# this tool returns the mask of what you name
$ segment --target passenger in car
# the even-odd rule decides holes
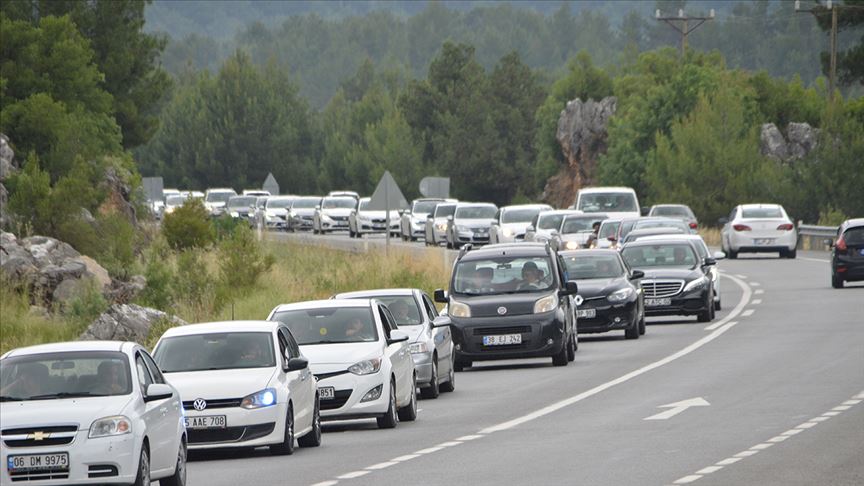
[[[94,387],[94,393],[99,394],[107,394],[111,395],[121,393],[127,389],[126,377],[122,366],[119,362],[113,361],[104,361],[97,367],[97,374],[98,380]]]
[[[26,398],[32,396],[38,395],[42,392],[44,385],[50,381],[50,373],[48,367],[41,363],[26,363],[19,366],[19,372],[17,378],[0,390],[0,395]]]
[[[540,289],[544,287],[540,281],[544,273],[537,267],[536,263],[529,261],[524,264],[522,268],[522,283],[518,286],[518,290],[523,290]]]

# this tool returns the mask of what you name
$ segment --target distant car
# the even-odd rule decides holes
[[[380,428],[394,428],[399,421],[414,421],[417,415],[416,387],[417,381],[408,341],[410,336],[399,328],[390,311],[382,302],[372,299],[333,299],[281,305],[271,311],[268,319],[285,323],[296,338],[303,352],[309,359],[319,390],[323,420],[345,420],[375,417]]]
[[[78,341],[15,349],[0,357],[0,418],[2,429],[0,436],[0,485],[14,483],[65,485],[101,483],[147,485],[157,478],[162,486],[184,486],[186,478],[187,439],[180,394],[164,380],[162,373],[145,349],[132,342],[98,341]]]
[[[226,204],[231,197],[237,196],[237,192],[229,188],[213,188],[206,191],[204,199],[205,208],[209,211],[212,216],[218,216],[226,212]]]
[[[400,236],[403,241],[414,241],[425,236],[425,223],[427,218],[435,208],[436,205],[447,200],[440,198],[423,198],[412,201],[410,210],[402,212],[400,219]]]
[[[348,218],[352,211],[356,210],[359,203],[359,199],[349,196],[341,196],[327,196],[322,199],[320,204],[314,212],[312,229],[314,234],[322,234],[334,231],[348,231],[349,227],[348,222]]]
[[[255,211],[254,207],[257,200],[257,196],[235,196],[230,198],[226,204],[226,210],[232,218],[252,223]]]
[[[678,234],[672,235],[665,234],[663,235],[645,236],[641,241],[660,241],[672,239],[692,241],[699,256],[704,261],[712,257],[716,262],[726,258],[725,252],[717,252],[711,253],[707,245],[701,236],[697,234]],[[721,281],[719,271],[716,265],[711,265],[707,267],[713,284],[714,292],[714,306],[715,310],[721,310],[722,306],[721,295]]]
[[[321,442],[320,408],[315,380],[309,369],[309,364],[285,324],[263,321],[230,321],[195,324],[171,328],[161,336],[155,348],[154,357],[168,380],[179,392],[182,397],[190,449],[203,449],[269,446],[272,454],[293,454],[296,436],[301,447],[317,447]]]
[[[367,197],[359,199],[359,204],[357,208],[351,211],[348,222],[349,226],[349,236],[358,238],[365,234],[378,233],[384,234],[387,230],[387,211],[373,211],[368,209],[370,204],[371,198]],[[391,222],[396,220],[399,216],[396,211],[390,211]]]
[[[589,250],[585,251],[562,251],[560,255],[566,267],[568,277],[578,282],[578,293],[575,298],[578,333],[598,333],[624,329],[626,339],[638,339],[640,335],[645,334],[645,313],[644,302],[640,280],[645,274],[639,270],[631,271],[617,251],[611,250]]]
[[[659,235],[682,235],[689,234],[689,232],[679,228],[664,226],[656,226],[658,227],[653,227],[638,229],[634,229],[627,234],[619,243],[619,248],[627,243],[639,240],[647,237]]]
[[[489,233],[497,208],[493,203],[463,203],[459,202],[456,207],[453,216],[447,218],[447,247],[457,249],[466,243],[479,244],[489,244]]]
[[[679,204],[662,204],[651,206],[647,216],[652,217],[656,216],[673,218],[682,220],[695,232],[698,228],[698,221],[694,213],[687,205]]]
[[[639,217],[641,213],[639,202],[634,189],[627,187],[587,187],[579,190],[574,205],[570,208],[587,213],[604,213],[610,218]]]
[[[694,242],[672,237],[668,239],[645,240],[628,243],[621,249],[623,259],[631,269],[644,271],[645,276],[641,282],[645,303],[645,311],[647,316],[696,315],[699,322],[711,322],[715,315],[713,282],[708,269],[717,263],[714,258],[700,258]]]
[[[543,204],[528,204],[522,205],[505,206],[499,209],[492,224],[490,232],[490,243],[494,244],[501,243],[507,243],[524,240],[526,231],[529,226],[536,215],[543,211],[549,211],[553,209],[551,206]]]
[[[290,196],[273,196],[267,197],[264,201],[264,206],[258,209],[259,221],[263,222],[264,226],[269,229],[276,229],[287,230],[289,223],[288,215],[291,204],[297,197],[288,195]]]
[[[449,327],[450,322],[448,318],[439,316],[434,304],[427,294],[419,289],[380,289],[337,294],[333,298],[342,299],[373,298],[385,304],[391,312],[400,329],[408,333],[410,349],[417,375],[418,385],[422,398],[437,398],[440,392],[451,392],[455,390],[454,348]]]
[[[526,229],[524,241],[529,242],[547,242],[552,241],[553,237],[560,233],[565,216],[579,214],[576,210],[550,210],[538,213]]]
[[[798,236],[794,224],[781,205],[773,204],[746,204],[736,206],[727,218],[721,218],[719,222],[723,225],[721,232],[721,243],[723,250],[730,259],[736,259],[739,253],[777,252],[781,258],[797,258],[797,242]]]
[[[565,215],[561,225],[560,231],[552,240],[558,250],[574,250],[582,248],[588,248],[594,238],[594,224],[600,224],[607,218],[606,215],[598,213],[584,214],[577,214]]]
[[[180,195],[171,195],[166,198],[164,209],[164,214],[170,214],[174,212],[178,208],[184,204],[188,198],[184,196]]]
[[[258,228],[265,229],[266,227],[266,202],[270,196],[257,196],[252,208],[253,212],[250,218],[252,221],[254,226]]]
[[[358,200],[360,199],[359,193],[352,191],[330,191],[325,197],[351,197]]]
[[[448,218],[454,215],[457,203],[453,202],[448,202],[436,204],[434,211],[427,216],[425,227],[425,236],[424,240],[426,245],[431,246],[437,246],[447,241]]]
[[[322,198],[318,196],[303,196],[292,200],[288,212],[288,227],[289,231],[307,231],[313,229],[314,216],[316,212],[316,208],[321,204]]]
[[[644,217],[637,220],[632,226],[631,231],[648,229],[663,228],[668,228],[677,229],[686,234],[696,234],[696,229],[691,228],[689,224],[679,219],[666,217]]]
[[[242,195],[245,196],[271,196],[271,193],[269,191],[257,189],[245,189],[247,190],[243,190]]]
[[[597,238],[590,243],[590,248],[605,249],[610,248],[614,248],[617,241],[617,233],[622,223],[622,219],[614,219],[610,218],[602,221],[598,231]]]
[[[846,220],[838,229],[837,238],[834,242],[829,241],[832,247],[831,258],[831,272],[832,288],[843,288],[846,281],[864,281],[864,218]]]

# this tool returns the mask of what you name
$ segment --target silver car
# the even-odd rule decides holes
[[[427,218],[434,210],[437,204],[449,201],[441,198],[424,198],[412,200],[411,209],[401,213],[400,222],[400,236],[403,241],[415,241],[419,238],[425,237],[425,223]]]
[[[488,244],[491,226],[498,209],[493,203],[459,203],[452,217],[447,217],[447,248],[460,249],[462,245],[470,243],[476,245]]]
[[[387,306],[398,324],[399,329],[408,333],[411,353],[416,371],[417,383],[422,398],[437,398],[440,392],[451,392],[455,390],[454,348],[449,317],[439,315],[434,304],[427,294],[419,289],[383,289],[352,292],[335,295],[333,299],[366,299],[373,298]]]
[[[442,243],[446,243],[448,218],[454,214],[457,203],[451,203],[439,203],[431,214],[429,214],[426,220],[425,231],[425,244],[429,246],[438,246]]]
[[[551,241],[555,235],[560,234],[565,216],[584,213],[574,210],[554,210],[550,211],[544,211],[535,216],[531,223],[526,229],[524,241],[529,242],[547,242]]]
[[[313,224],[312,229],[314,234],[322,234],[334,231],[349,231],[349,226],[348,219],[350,214],[357,209],[359,203],[359,199],[352,196],[343,196],[328,196],[322,199],[320,204],[315,210],[313,217]]]
[[[316,207],[321,203],[322,198],[318,196],[304,196],[293,200],[290,205],[287,216],[288,220],[288,231],[312,230],[313,226],[314,215],[316,211]]]

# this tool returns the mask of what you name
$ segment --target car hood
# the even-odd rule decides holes
[[[132,394],[119,396],[75,398],[18,402],[5,402],[0,405],[0,416],[2,416],[4,429],[19,426],[60,424],[67,423],[75,423],[79,425],[79,429],[88,429],[94,420],[109,416],[123,414],[125,409],[132,400]]]
[[[576,242],[580,244],[586,244],[593,233],[589,232],[581,232],[579,233],[572,233],[560,234],[559,237],[563,242]]]
[[[285,208],[269,208],[271,209],[266,209],[266,213],[269,215],[286,215],[287,213],[287,209]]]
[[[461,218],[459,219],[454,219],[454,224],[459,225],[471,227],[490,227],[494,220],[495,219],[467,219]]]
[[[314,215],[316,209],[312,208],[295,208],[297,209],[292,209],[291,213],[300,216],[310,216]]]
[[[202,398],[206,400],[214,399],[241,398],[266,388],[276,372],[276,367],[270,368],[255,368],[165,373],[166,380],[176,388],[180,393],[182,400],[187,401]]]
[[[577,280],[578,288],[578,295],[582,296],[583,299],[605,296],[626,286],[623,278],[607,278],[605,279],[581,279]]]
[[[367,218],[382,219],[387,218],[386,211],[362,211],[358,213],[358,215]],[[394,211],[390,211],[390,220],[398,220],[399,216],[398,211],[392,210]]]
[[[227,202],[221,202],[215,201],[217,202],[205,202],[205,205],[212,207],[226,207]]]
[[[677,267],[648,267],[644,268],[636,267],[634,268],[641,270],[646,274],[644,278],[648,280],[659,279],[678,279],[691,280],[704,275],[698,267],[694,269]]]
[[[527,228],[530,224],[530,222],[518,222],[514,223],[503,223],[499,225],[502,230],[507,229],[511,230],[515,234],[523,234],[526,232]]]
[[[360,361],[382,355],[382,344],[376,340],[375,342],[307,345],[300,346],[302,353],[310,361],[310,367],[315,374],[335,371],[340,371]]]
[[[346,217],[350,215],[353,209],[349,208],[332,208],[328,209],[321,209],[321,213],[328,216]]]

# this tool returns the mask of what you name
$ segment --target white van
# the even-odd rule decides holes
[[[589,187],[578,190],[575,204],[571,208],[586,213],[602,213],[613,219],[627,217],[641,217],[641,212],[639,202],[634,189],[627,187]]]

